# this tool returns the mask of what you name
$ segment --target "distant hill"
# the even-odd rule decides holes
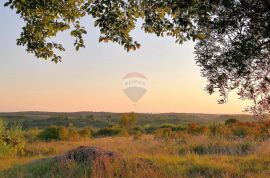
[[[4,113],[0,113],[0,117],[5,119],[9,123],[14,123],[18,122],[22,124],[25,128],[34,128],[32,127],[42,128],[46,127],[50,125],[59,125],[68,126],[71,122],[74,126],[79,127],[91,126],[96,128],[105,127],[117,123],[122,114],[123,113],[99,112],[41,112],[31,111],[29,112],[18,112]],[[206,124],[215,122],[220,123],[224,123],[225,120],[232,118],[234,118],[240,121],[255,121],[252,115],[238,114],[239,115],[234,114],[232,115],[228,114],[224,115],[218,114],[210,114],[188,113],[163,113],[159,114],[143,113],[137,113],[138,123],[140,125],[145,125],[150,124],[155,126],[165,124],[180,124],[195,123]]]

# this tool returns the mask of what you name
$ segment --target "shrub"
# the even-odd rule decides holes
[[[174,125],[170,124],[165,124],[159,127],[162,128],[169,128],[173,131],[176,131],[177,129],[178,128]]]
[[[238,120],[233,118],[229,118],[231,119],[227,119],[225,122],[225,126],[226,125],[234,124],[238,122]]]
[[[215,124],[211,125],[208,127],[209,131],[209,135],[212,136],[223,137],[228,139],[232,139],[247,138],[255,140],[260,140],[262,141],[267,139],[270,138],[270,124],[268,124],[270,121],[252,122],[240,122],[238,121],[233,124],[223,124],[225,125],[219,124]]]
[[[54,126],[50,126],[52,127],[47,128],[41,132],[38,136],[41,140],[49,141],[54,140],[61,140],[61,136],[60,136],[61,134],[60,133],[62,129],[59,129],[61,128]]]
[[[137,119],[135,114],[133,113],[129,113],[131,114],[123,114],[121,118],[119,123],[122,128],[129,129],[133,127],[136,123],[136,121]]]
[[[24,141],[23,135],[24,133],[20,124],[17,124],[13,125],[9,128],[6,127],[6,123],[2,120],[0,118],[0,157],[2,157],[11,154],[16,154],[23,151],[24,145],[25,144]]]
[[[182,125],[177,125],[169,124],[165,124],[159,127],[160,128],[171,128],[172,131],[182,131],[187,129],[186,126]]]
[[[98,136],[112,136],[119,135],[119,133],[120,133],[122,129],[118,128],[103,128],[99,130],[98,131],[96,134]]]
[[[61,126],[59,127],[58,128],[58,132],[59,138],[57,139],[62,140],[68,140],[69,134],[69,130],[66,128]]]
[[[135,126],[137,127],[134,127],[131,131],[132,134],[136,134],[137,130],[138,131],[142,133],[146,133],[145,129],[144,128],[140,126]]]
[[[90,138],[92,134],[93,130],[94,129],[89,128],[85,128],[80,130],[78,130],[74,127],[69,126],[69,128],[64,127],[60,126],[59,127],[55,126],[50,126],[52,127],[47,128],[41,132],[40,133],[38,136],[39,139],[47,141],[58,140],[79,141],[77,140],[88,138]]]
[[[79,138],[81,138],[79,133],[77,131],[73,130],[69,130],[68,135],[68,140],[71,141],[77,141],[81,139]]]
[[[155,133],[155,132],[158,128],[158,127],[150,125],[145,125],[147,126],[144,126],[146,133],[151,134]]]
[[[86,128],[82,129],[78,132],[80,136],[80,137],[85,138],[91,138],[92,136],[92,132],[91,128]]]
[[[206,134],[208,132],[208,128],[204,126],[200,126],[194,123],[189,123],[191,124],[188,124],[187,132],[190,134],[197,135],[202,134]]]

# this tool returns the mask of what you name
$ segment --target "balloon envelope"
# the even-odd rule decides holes
[[[146,83],[147,85],[147,80],[145,76],[143,74],[137,73],[133,72],[135,73],[130,73],[126,75],[123,79],[123,90],[124,92],[128,97],[134,104],[138,102],[145,94],[147,92]]]

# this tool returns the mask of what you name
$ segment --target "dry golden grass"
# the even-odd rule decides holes
[[[189,136],[187,135],[180,139],[171,141],[167,141],[156,139],[150,135],[144,135],[141,139],[135,140],[131,137],[116,137],[98,138],[75,142],[66,142],[62,141],[54,142],[35,142],[26,146],[28,150],[40,155],[18,156],[0,159],[0,170],[12,168],[13,173],[20,170],[20,177],[28,177],[27,171],[32,170],[34,165],[30,163],[30,167],[20,167],[13,170],[14,165],[23,165],[38,159],[62,154],[67,151],[82,145],[93,146],[117,152],[123,155],[126,164],[124,169],[126,177],[166,177],[170,178],[179,177],[262,177],[270,177],[270,140],[252,144],[251,151],[246,155],[241,156],[237,155],[226,155],[226,150],[218,154],[204,154],[200,155],[189,152],[182,154],[178,153],[181,149],[192,150],[194,146],[198,145],[200,146],[214,143],[223,145],[238,144],[242,144],[242,140],[233,140],[219,139],[203,136]],[[84,169],[76,167],[76,165],[72,165],[73,172],[70,172],[69,175],[78,175],[78,177],[90,177]],[[120,164],[115,163],[108,171],[112,175],[117,175],[116,170],[123,171]],[[141,168],[133,167],[136,161],[144,166],[139,167]],[[48,163],[43,170],[50,170],[50,163]],[[68,168],[64,167],[57,168],[58,172]],[[12,175],[3,173],[4,176]],[[37,166],[43,165],[39,162]],[[60,177],[65,177],[65,175],[60,175]],[[50,177],[50,175],[46,175],[45,177]],[[15,173],[16,177],[19,174]],[[47,152],[48,149],[52,151]]]

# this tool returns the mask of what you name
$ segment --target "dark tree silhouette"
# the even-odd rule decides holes
[[[208,79],[208,83],[206,90],[211,94],[218,90],[222,98],[218,102],[223,103],[227,101],[229,92],[234,89],[238,89],[240,98],[253,100],[255,105],[247,109],[253,112],[259,119],[265,113],[270,113],[270,58],[269,54],[270,46],[270,0],[10,0],[4,4],[15,10],[24,19],[25,23],[20,37],[17,41],[18,45],[26,46],[27,52],[33,53],[38,58],[50,59],[56,63],[61,61],[61,56],[56,55],[55,50],[65,51],[62,45],[53,42],[49,42],[49,38],[56,36],[59,31],[71,30],[71,36],[75,37],[75,41],[74,45],[76,50],[84,46],[83,35],[88,32],[80,24],[80,18],[90,14],[95,20],[95,26],[99,28],[101,33],[99,42],[106,42],[110,41],[118,43],[123,46],[127,51],[134,50],[140,47],[140,44],[132,39],[129,32],[134,29],[137,19],[141,18],[143,20],[142,29],[147,33],[153,33],[160,37],[165,35],[174,37],[177,43],[182,43],[188,40],[192,40],[197,42],[195,50],[197,64],[201,67],[202,75]]]
[[[227,102],[229,90],[238,89],[238,94],[241,99],[246,99],[253,100],[255,105],[246,109],[253,112],[257,118],[262,117],[264,113],[269,113],[270,109],[270,24],[270,1],[250,0],[241,0],[239,1],[224,1],[225,3],[217,8],[210,21],[205,24],[202,24],[202,27],[208,27],[206,34],[207,38],[203,39],[196,44],[195,51],[197,64],[202,67],[202,75],[208,79],[208,84],[206,88],[210,94],[218,90],[222,98],[219,102],[222,103]]]

